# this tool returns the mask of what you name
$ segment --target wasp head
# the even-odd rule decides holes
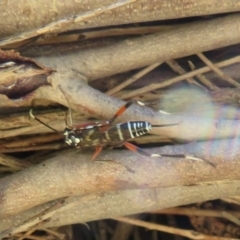
[[[64,131],[63,135],[65,136],[65,143],[70,146],[78,147],[82,140],[82,138],[72,129],[66,128]]]

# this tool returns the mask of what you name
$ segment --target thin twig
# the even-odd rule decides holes
[[[228,213],[230,212],[222,211],[222,215],[223,217],[231,222],[235,223],[236,225],[240,226],[240,221],[236,216],[235,218],[234,214]]]
[[[51,23],[41,28],[29,31],[7,39],[0,41],[0,47],[3,47],[4,45],[11,44],[30,38],[34,37],[51,32],[51,31],[55,31],[64,27],[67,27],[69,24],[83,22],[81,21],[86,21],[87,19],[95,17],[103,13],[111,10],[116,9],[125,5],[138,1],[139,0],[126,0],[124,1],[119,1],[110,5],[96,9],[95,10],[86,12],[82,14],[76,16],[72,16],[66,19],[62,19]]]
[[[204,75],[200,74],[197,74],[196,76],[198,79],[200,81],[210,89],[210,90],[215,91],[219,90],[219,89],[215,84],[211,83],[211,81],[207,79]],[[196,68],[192,62],[190,61],[188,61],[190,68],[192,71],[196,69]]]
[[[29,235],[27,239],[34,240],[46,240],[46,237],[42,237],[33,235],[30,235],[30,237]],[[17,236],[18,237],[20,237],[24,234],[15,234],[13,238],[10,238],[10,240],[15,240]]]
[[[202,68],[201,68],[173,78],[165,81],[166,82],[151,84],[145,87],[141,88],[138,89],[129,93],[127,93],[121,96],[121,99],[128,99],[138,95],[144,94],[144,93],[148,92],[168,86],[181,81],[187,78],[195,76],[195,75],[205,73],[211,71],[211,68],[207,66]],[[233,58],[214,64],[218,67],[224,67],[240,61],[240,56],[238,56]]]
[[[38,226],[38,230],[41,230],[46,232],[57,237],[59,239],[60,239],[64,240],[65,238],[65,234],[63,233],[58,232],[53,230],[54,229],[44,228],[39,228]]]
[[[110,95],[110,96],[118,92],[127,86],[138,80],[140,78],[157,67],[163,63],[161,61],[160,63],[156,63],[149,66],[143,69],[128,79],[122,83],[106,92],[106,94]]]
[[[111,239],[112,240],[125,240],[129,239],[130,234],[133,232],[134,228],[134,226],[130,224],[119,222],[116,227],[115,230],[115,231]],[[135,219],[139,219],[140,215],[139,214],[131,216],[131,218]]]
[[[100,240],[107,240],[107,234],[106,227],[107,223],[105,221],[101,220],[100,221],[99,220],[97,224],[98,226],[98,231],[100,236],[99,237]]]
[[[178,61],[172,60],[167,60],[166,62],[168,65],[172,70],[180,75],[184,74],[187,72],[176,62]],[[198,83],[194,78],[190,77],[191,78],[186,78],[186,80],[187,80],[189,84],[194,84],[206,90],[206,88]]]
[[[222,198],[221,200],[232,204],[233,203],[237,205],[240,205],[240,197],[238,196],[233,196],[235,197],[227,198]]]
[[[19,236],[18,240],[22,240],[29,237],[30,235],[31,237],[31,234],[37,230],[38,230],[38,227],[42,225],[41,224],[45,223],[43,222],[36,224],[35,226],[31,228],[20,237]]]
[[[166,232],[172,234],[177,234],[191,239],[202,240],[237,240],[237,239],[221,237],[217,236],[218,237],[205,235],[204,234],[196,232],[197,231],[179,229],[158,224],[146,222],[144,221],[133,219],[125,217],[118,217],[116,218],[112,218],[112,219],[123,222],[132,224],[150,229],[152,230],[153,229],[160,231]]]
[[[0,164],[6,166],[15,170],[20,170],[30,167],[32,164],[29,162],[25,160],[21,160],[8,155],[0,154]]]
[[[135,228],[133,236],[134,238],[134,240],[142,240],[139,232],[139,228]]]
[[[224,80],[228,82],[234,86],[236,87],[240,87],[240,83],[238,83],[238,82],[227,75],[214,64],[207,58],[201,53],[198,53],[197,56],[207,65],[217,74]]]
[[[186,208],[171,208],[169,209],[165,209],[157,211],[154,211],[154,213],[163,214],[165,214],[182,215],[195,216],[214,217],[225,218],[234,223],[240,226],[240,221],[237,219],[240,218],[240,212],[232,211],[226,211],[216,210],[204,209]]]
[[[166,217],[167,219],[168,225],[172,227],[177,227],[178,225],[177,221],[176,220],[175,216],[171,215],[167,215]],[[182,236],[176,235],[172,237],[174,237],[174,240],[184,240]],[[154,216],[156,216],[155,213]]]

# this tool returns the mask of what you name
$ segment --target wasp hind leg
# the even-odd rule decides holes
[[[142,155],[152,157],[166,157],[179,158],[183,158],[198,161],[202,161],[207,163],[213,167],[216,167],[216,165],[210,161],[208,160],[203,159],[191,156],[183,154],[172,154],[174,155],[168,154],[150,154],[146,152],[142,149],[128,142],[125,142],[124,145],[127,148],[131,151],[136,152]]]

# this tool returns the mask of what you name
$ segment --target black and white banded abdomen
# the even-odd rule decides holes
[[[128,139],[130,139],[138,137],[146,134],[150,131],[152,127],[150,123],[149,122],[141,121],[128,121],[130,122],[120,123],[113,126],[107,131],[105,132],[105,136],[108,141],[112,140],[116,141],[125,141]]]

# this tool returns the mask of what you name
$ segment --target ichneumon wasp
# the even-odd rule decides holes
[[[116,119],[118,117],[126,111],[133,103],[137,103],[142,106],[144,105],[142,102],[133,100],[128,102],[121,107],[119,109],[110,120],[98,122],[94,121],[85,122],[80,124],[74,125],[72,123],[71,111],[69,107],[70,115],[71,125],[68,125],[66,121],[67,126],[62,134],[63,134],[65,138],[64,140],[67,145],[79,148],[95,147],[95,151],[92,157],[92,160],[95,160],[105,146],[116,147],[124,146],[131,151],[136,152],[145,156],[152,157],[162,157],[183,158],[193,160],[204,161],[211,165],[215,167],[215,165],[210,161],[183,154],[150,154],[146,152],[142,149],[128,142],[129,139],[132,139],[149,133],[152,127],[164,127],[169,126],[178,125],[178,123],[173,124],[155,125],[145,121],[130,121],[122,123],[114,124],[113,123]],[[30,112],[30,116],[42,124],[54,131],[59,132],[41,121],[41,120],[34,116],[31,108]]]

